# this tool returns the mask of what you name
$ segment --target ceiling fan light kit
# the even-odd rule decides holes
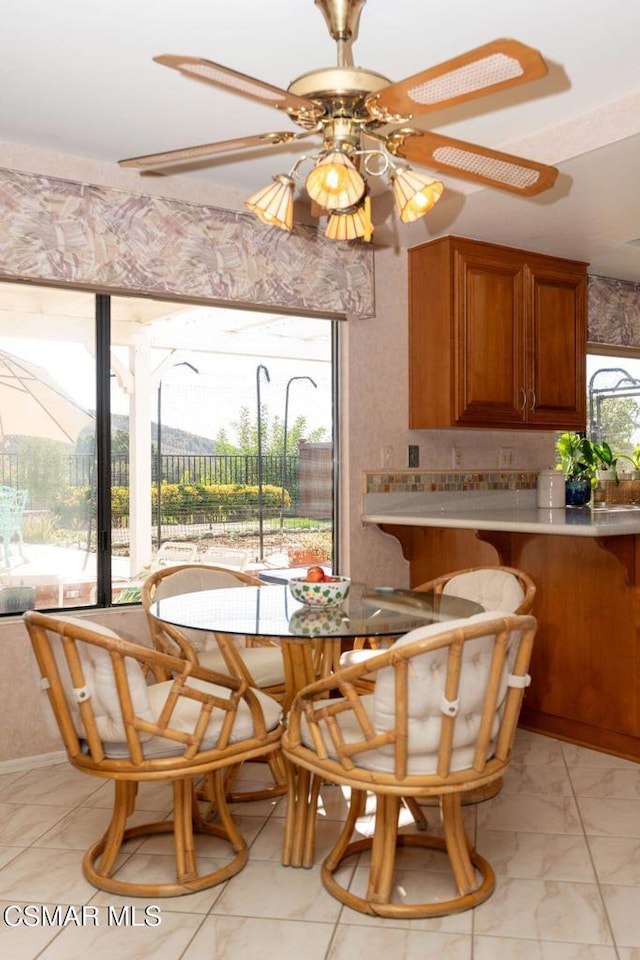
[[[409,168],[401,169],[395,168],[391,174],[394,197],[400,218],[405,223],[413,222],[431,210],[444,191],[444,185],[440,182],[414,171]]]
[[[370,201],[367,196],[363,203],[350,209],[334,211],[328,218],[325,234],[329,239],[338,240],[349,240],[362,239],[369,242],[373,231],[370,215]]]
[[[365,189],[365,182],[346,153],[339,151],[332,151],[318,161],[307,177],[305,185],[308,196],[321,207],[329,210],[342,209],[353,206],[363,196]]]
[[[291,232],[293,227],[293,196],[294,182],[291,177],[283,174],[277,174],[273,179],[273,183],[264,187],[245,201],[245,205],[264,223],[286,231]]]
[[[352,48],[365,0],[315,0],[337,45],[337,66],[305,73],[284,90],[211,61],[192,56],[162,55],[153,60],[186,76],[216,86],[283,111],[303,132],[266,133],[123,160],[119,164],[143,170],[168,169],[240,149],[251,149],[319,136],[322,141],[320,151],[297,159],[288,174],[277,174],[271,183],[244,202],[262,222],[290,232],[293,228],[293,195],[298,167],[306,160],[314,164],[305,181],[306,192],[322,214],[328,216],[326,235],[332,239],[370,239],[372,231],[367,178],[388,175],[401,221],[409,224],[429,212],[444,193],[443,183],[396,162],[397,158],[520,195],[531,196],[553,187],[558,171],[553,167],[406,125],[419,116],[545,76],[547,67],[539,52],[513,39],[496,40],[395,83],[378,73],[353,66]],[[378,144],[368,149],[365,138]]]

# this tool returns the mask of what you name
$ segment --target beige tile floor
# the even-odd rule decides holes
[[[179,898],[151,901],[113,896],[97,891],[83,880],[80,868],[81,853],[101,832],[108,816],[111,786],[72,770],[66,763],[24,772],[0,774],[0,956],[9,960],[147,960],[352,960],[359,957],[422,960],[640,960],[640,765],[519,731],[515,758],[499,796],[464,811],[468,828],[498,875],[494,896],[473,911],[436,920],[391,921],[367,917],[342,906],[324,891],[317,866],[310,870],[284,869],[279,862],[285,800],[237,804],[233,810],[251,846],[249,863],[240,874],[214,889]],[[444,864],[434,859],[426,869],[413,850],[398,865],[397,886],[413,893],[447,896],[451,881]],[[141,842],[122,864],[122,875],[137,876],[171,870],[166,836]],[[84,925],[14,925],[24,905],[74,905],[79,922],[85,904]],[[325,787],[318,834],[318,859],[335,833],[346,806],[340,787]],[[163,816],[168,811],[169,789],[161,784],[141,790],[136,817]],[[354,862],[342,875],[355,889],[364,883],[363,862]],[[265,773],[263,764],[246,766],[243,778],[257,780]]]

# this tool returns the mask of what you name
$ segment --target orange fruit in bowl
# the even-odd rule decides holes
[[[315,565],[308,568],[305,578],[304,578],[306,582],[323,582],[326,578],[324,571],[319,565]]]

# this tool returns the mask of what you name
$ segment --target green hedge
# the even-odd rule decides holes
[[[246,519],[255,514],[258,502],[258,485],[227,484],[213,485],[189,484],[162,484],[161,490],[161,511],[163,520],[197,523]],[[263,507],[265,511],[279,509],[282,501],[282,487],[264,484],[262,492]],[[154,514],[157,509],[157,491],[154,486],[152,490],[152,507]],[[291,499],[289,493],[284,490],[284,500],[285,508],[290,507]]]
[[[215,485],[163,483],[161,487],[161,509],[163,522],[199,523],[218,522],[247,519],[256,513],[258,502],[258,486],[234,484]],[[87,524],[91,507],[91,487],[64,487],[52,505],[62,527],[69,529],[81,529]],[[129,518],[129,487],[112,487],[112,518],[114,527],[126,526]],[[265,484],[262,492],[263,510],[272,512],[280,509],[282,502],[282,487]],[[157,488],[154,484],[151,490],[152,509],[155,516],[157,509]],[[291,506],[290,494],[284,490],[284,509]]]

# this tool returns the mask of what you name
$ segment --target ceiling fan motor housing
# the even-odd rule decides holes
[[[306,73],[295,79],[288,87],[288,92],[310,99],[319,100],[341,96],[357,98],[363,98],[382,89],[390,84],[390,80],[377,72],[354,67],[330,67]]]
[[[360,146],[361,133],[366,129],[372,130],[381,125],[368,109],[368,97],[389,85],[390,81],[379,73],[358,68],[331,67],[305,74],[293,81],[288,90],[296,95],[322,105],[325,112],[323,116],[312,122],[321,126],[325,149],[341,149],[350,154]],[[298,125],[310,127],[310,120],[304,115],[291,112],[291,116]]]

